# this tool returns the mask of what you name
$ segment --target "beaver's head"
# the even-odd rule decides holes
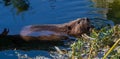
[[[85,33],[89,33],[91,26],[90,22],[88,18],[79,18],[73,22],[70,22],[70,25],[68,25],[68,34],[71,35],[75,36],[79,36]]]

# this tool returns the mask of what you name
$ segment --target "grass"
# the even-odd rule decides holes
[[[120,49],[120,43],[119,45],[120,41],[120,26],[117,25],[111,28],[109,27],[102,28],[101,30],[97,30],[93,29],[91,34],[89,36],[85,34],[81,36],[83,37],[77,39],[79,40],[77,41],[72,44],[71,45],[72,52],[71,59],[77,59],[75,58],[79,59],[83,59],[85,58],[89,59],[98,58],[98,57],[101,58],[105,59],[108,58],[112,59],[113,58],[119,59],[120,57],[120,51],[119,53]],[[102,53],[103,51],[103,55],[100,57],[99,57],[99,53]]]

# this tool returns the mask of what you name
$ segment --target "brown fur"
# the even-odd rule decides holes
[[[90,22],[88,18],[78,18],[78,19],[67,23],[61,24],[56,24],[42,25],[31,25],[24,28],[23,29],[21,32],[21,36],[22,36],[24,40],[28,41],[33,40],[56,40],[67,39],[69,35],[73,36],[77,36],[78,38],[81,34],[86,33],[88,33],[90,28],[91,27]],[[42,31],[50,31],[54,33],[47,36],[47,35],[40,36],[38,35],[36,36],[32,36],[31,34],[35,32],[35,33],[39,33],[40,35],[39,31],[40,33]]]

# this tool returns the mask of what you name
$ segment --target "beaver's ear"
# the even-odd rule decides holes
[[[71,33],[69,32],[73,29],[72,28],[71,26],[66,26],[66,31],[69,35]]]
[[[68,29],[66,30],[71,30],[73,28],[70,26],[64,26]]]
[[[84,19],[89,22],[90,22],[89,18],[85,17]]]

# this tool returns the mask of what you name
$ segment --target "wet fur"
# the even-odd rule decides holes
[[[90,27],[90,25],[91,27],[90,22],[88,18],[78,18],[78,19],[67,23],[61,24],[55,24],[41,25],[32,25],[24,27],[20,34],[23,39],[27,41],[34,40],[55,40],[55,41],[64,39],[68,39],[70,37],[68,36],[73,36],[78,37],[82,34],[87,33],[89,33]],[[36,36],[32,36],[31,34],[35,32],[36,33],[41,32],[42,31],[49,31],[53,32],[53,34],[49,34],[47,37],[47,35],[39,36],[40,35]]]

